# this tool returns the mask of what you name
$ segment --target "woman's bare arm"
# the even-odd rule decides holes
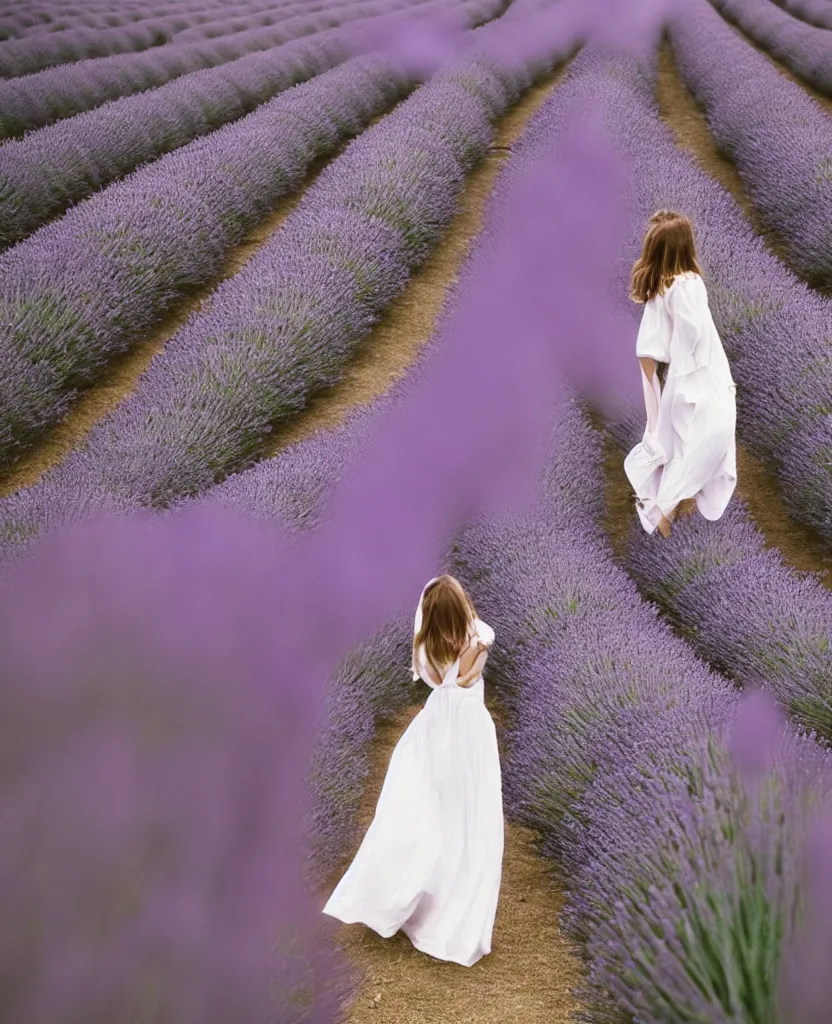
[[[649,357],[639,357],[639,361],[642,369],[649,383],[651,383],[656,372],[656,361]]]

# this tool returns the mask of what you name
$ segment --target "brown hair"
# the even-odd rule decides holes
[[[661,210],[652,216],[643,243],[642,254],[633,267],[631,283],[631,296],[635,302],[645,303],[663,292],[677,275],[690,272],[702,275],[697,259],[692,225],[689,219],[676,212]]]
[[[471,624],[476,615],[474,606],[460,583],[452,576],[442,575],[426,589],[422,603],[422,622],[420,630],[414,638],[414,653],[422,643],[429,663],[436,669],[453,664],[462,652],[469,635]]]

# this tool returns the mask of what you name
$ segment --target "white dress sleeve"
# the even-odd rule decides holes
[[[670,342],[671,338],[670,323],[664,307],[664,296],[658,296],[645,304],[636,344],[636,355],[640,358],[652,358],[657,362],[668,363],[670,359]]]
[[[705,285],[699,275],[679,279],[668,293],[668,305],[672,326],[670,360],[671,372],[674,377],[686,376],[708,366],[711,358],[711,337],[714,330]]]

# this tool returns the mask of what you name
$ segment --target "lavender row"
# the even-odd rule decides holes
[[[254,52],[267,50],[302,36],[320,32],[344,22],[372,16],[378,12],[379,4],[369,2],[341,7],[338,13],[305,14],[290,18],[270,28],[256,28],[215,40],[168,45],[137,54],[123,54],[65,65],[11,81],[0,81],[0,138],[9,138],[91,109],[107,102],[165,84],[178,77],[203,69],[223,65]]]
[[[832,216],[832,118],[798,86],[780,74],[767,59],[729,28],[706,0],[692,0],[671,19],[670,31],[678,66],[686,85],[704,108],[711,132],[721,152],[734,162],[763,225],[787,245],[791,265],[814,287],[832,287],[832,250],[829,227]],[[754,81],[753,102],[747,83]]]
[[[601,1020],[623,1012],[646,1024],[685,1019],[744,1021],[747,998],[753,999],[759,1020],[773,1019],[784,989],[778,985],[798,947],[796,912],[806,898],[801,870],[805,836],[820,806],[828,810],[832,796],[832,766],[814,742],[778,728],[779,746],[745,720],[749,713],[727,682],[709,672],[647,606],[568,496],[577,479],[600,492],[599,468],[603,462],[597,439],[576,410],[562,427],[557,471],[568,487],[544,487],[537,502],[520,517],[487,519],[472,526],[458,549],[458,571],[468,582],[480,613],[493,624],[501,641],[489,663],[491,682],[506,700],[513,722],[504,763],[505,799],[511,815],[540,833],[544,851],[560,862],[567,889],[566,927],[586,948],[589,967],[585,1001]],[[761,773],[777,796],[761,806],[739,772],[758,753]],[[747,931],[736,922],[751,918]]]
[[[118,177],[245,115],[280,92],[335,66],[351,54],[352,37],[348,27],[323,31],[265,51],[249,55],[222,66],[188,74],[163,87],[122,99],[0,146],[0,181],[4,182],[0,201],[0,248],[18,241],[68,208]],[[389,13],[410,4],[413,0],[383,0],[374,4],[361,3],[360,15]],[[348,17],[353,8],[345,7],[340,17]]]
[[[127,26],[150,16],[165,15],[165,4],[162,9],[149,10],[136,7],[128,10],[98,9],[92,6],[88,9],[81,11],[54,10],[47,8],[38,9],[32,4],[16,13],[7,6],[7,11],[0,20],[0,40],[5,41],[33,35],[45,35],[70,29],[85,28],[107,29]],[[210,9],[208,4],[199,4],[199,8]]]
[[[593,70],[588,59],[578,87],[585,95],[602,94],[605,123],[616,138],[631,171],[631,233],[615,284],[616,293],[623,298],[627,293],[628,267],[639,253],[645,225],[656,208],[680,209],[693,219],[712,310],[738,381],[739,433],[746,447],[776,469],[789,513],[832,543],[832,421],[829,398],[832,393],[832,365],[828,357],[828,339],[832,333],[832,303],[803,284],[765,248],[730,195],[697,166],[693,158],[679,150],[670,131],[660,123],[652,93],[654,69],[621,60],[612,71],[601,63]],[[630,304],[631,332],[637,330],[637,308]],[[609,77],[615,75],[616,89],[610,88]]]
[[[105,57],[120,53],[144,50],[169,44],[180,37],[183,44],[199,42],[243,31],[267,28],[285,19],[285,14],[263,11],[263,3],[253,3],[232,21],[222,17],[219,9],[208,13],[199,9],[152,17],[130,23],[126,26],[106,29],[80,28],[0,43],[0,77],[11,78],[32,74],[61,64]],[[316,5],[300,3],[297,7],[306,14],[316,10]],[[307,5],[312,11],[303,11]]]
[[[155,3],[126,5],[115,8],[110,4],[84,4],[82,9],[59,5],[55,8],[38,11],[35,5],[26,5],[24,17],[31,21],[48,16],[49,21],[40,21],[34,32],[43,36],[79,29],[108,29],[131,26],[141,21],[162,19],[170,24],[175,32],[185,31],[192,27],[229,20],[231,12],[225,7],[207,0],[183,0],[173,3]],[[236,10],[237,16],[244,16],[267,9],[267,0],[239,0],[230,6]],[[4,31],[6,19],[0,20],[0,32]]]
[[[743,33],[813,87],[828,96],[832,96],[832,39],[826,31],[798,20],[768,0],[709,0],[725,18],[739,27]]]
[[[814,26],[826,29],[832,29],[832,6],[828,0],[773,0],[780,6],[793,16]]]
[[[46,36],[34,36],[21,40],[8,41],[0,44],[0,78],[10,78],[30,74],[64,63],[105,56],[116,53],[141,51],[169,43],[174,35],[173,25],[163,19],[155,19],[113,29],[78,29]]]
[[[111,4],[93,5],[84,5],[82,9],[61,7],[58,13],[49,9],[37,10],[31,5],[27,5],[24,11],[16,14],[10,11],[6,16],[0,19],[0,40],[19,39],[35,35],[44,36],[75,29],[111,29],[130,26],[147,19],[164,17],[172,19],[175,31],[178,23],[183,31],[192,24],[210,21],[229,20],[228,6],[195,1],[190,3],[160,4],[121,6],[116,10]],[[266,0],[261,0],[256,4],[248,0],[238,0],[232,7],[236,7],[240,16],[267,7]],[[187,15],[195,15],[195,20],[190,22]]]
[[[657,602],[706,660],[744,686],[763,686],[771,692],[799,725],[832,740],[832,595],[814,575],[800,573],[785,563],[778,551],[769,548],[741,502],[735,502],[719,523],[710,523],[698,517],[681,520],[670,543],[658,544],[634,535],[629,548],[628,568],[646,597]]]
[[[0,462],[8,465],[67,410],[74,390],[94,380],[109,360],[145,334],[177,300],[215,275],[234,246],[302,181],[314,161],[331,152],[413,87],[415,80],[382,60],[359,58],[288,91],[244,119],[171,154],[88,200],[0,258],[7,377],[0,404]]]

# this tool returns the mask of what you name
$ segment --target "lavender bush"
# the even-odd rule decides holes
[[[109,56],[119,53],[141,51],[171,43],[174,38],[181,36],[183,43],[218,37],[246,30],[268,27],[278,21],[280,17],[261,14],[264,4],[252,4],[239,14],[233,23],[221,18],[219,9],[215,7],[213,15],[183,10],[174,14],[150,17],[113,28],[74,28],[0,43],[0,77],[9,78],[31,74],[61,64]]]
[[[56,472],[65,479],[86,479],[90,487],[117,491],[135,502],[162,505],[207,486],[259,453],[272,425],[304,406],[310,393],[339,379],[348,356],[407,280],[409,269],[425,258],[454,213],[466,172],[483,156],[493,131],[491,121],[563,52],[563,42],[523,28],[527,48],[506,53],[502,66],[495,54],[470,57],[436,78],[395,114],[361,138],[321,177],[299,208],[239,275],[219,287],[207,312],[191,319],[147,370],[134,394],[92,432],[85,447]],[[203,162],[200,170],[214,183],[219,176]],[[19,418],[22,402],[17,394],[9,404]],[[535,46],[535,60],[529,60],[528,44]],[[142,455],[125,457],[125,449]]]
[[[632,536],[627,565],[645,595],[658,603],[704,658],[743,685],[761,685],[770,690],[799,725],[832,740],[832,595],[816,577],[793,570],[775,549],[766,548],[765,540],[740,502],[735,502],[719,523],[710,523],[698,517],[681,520],[669,544],[650,543],[651,538]]]
[[[765,58],[727,26],[706,0],[693,0],[678,11],[670,24],[670,34],[682,79],[705,110],[710,130],[721,152],[736,164],[749,198],[759,214],[762,224],[787,245],[791,266],[813,286],[832,288],[832,118],[798,86],[781,75]],[[753,102],[747,84],[754,81]]]
[[[558,443],[535,501],[518,515],[478,515],[458,544],[455,564],[501,641],[489,663],[491,685],[497,684],[514,721],[505,769],[506,805],[521,821],[541,831],[544,851],[561,859],[570,879],[567,921],[575,937],[586,944],[590,975],[586,995],[595,1020],[617,1020],[622,1011],[638,1020],[773,1021],[787,987],[778,980],[809,933],[802,927],[806,898],[800,859],[814,820],[832,800],[832,765],[811,737],[799,738],[755,703],[745,707],[729,683],[710,672],[640,599],[632,581],[614,563],[597,523],[604,478],[598,438],[574,403],[564,402],[559,409]],[[586,94],[568,83],[550,98],[535,122],[525,151],[543,156],[560,142],[570,115],[582,110]],[[585,230],[608,211],[575,210]],[[822,972],[806,970],[802,981],[823,982]]]
[[[798,20],[768,0],[709,0],[727,20],[735,24],[752,40],[813,87],[826,95],[832,96],[832,38],[823,30]]]
[[[827,0],[774,0],[777,5],[783,8],[791,15],[817,27],[828,29],[832,29],[832,8]]]
[[[183,44],[175,43],[138,54],[125,54],[62,66],[12,81],[0,81],[0,138],[11,137],[91,109],[106,102],[162,85],[182,75],[234,61],[258,51],[268,50],[302,36],[324,31],[334,25],[373,16],[385,6],[369,2],[345,6],[336,13],[297,16],[268,29],[258,28],[216,40]],[[242,67],[242,72],[254,74],[273,58],[269,55],[261,55],[260,60],[252,60]]]
[[[804,899],[798,860],[818,807],[830,807],[832,776],[828,760],[813,741],[787,733],[765,773],[765,797],[758,800],[739,774],[743,751],[760,749],[758,729],[731,761],[740,698],[725,681],[708,672],[639,598],[635,588],[573,508],[568,494],[548,487],[522,516],[481,519],[462,537],[456,563],[471,588],[478,607],[504,640],[488,664],[514,719],[504,771],[507,805],[514,817],[541,832],[544,851],[562,861],[569,883],[566,922],[575,938],[586,944],[590,972],[586,997],[597,1019],[613,1019],[621,1010],[640,1020],[772,1021],[780,997],[779,972],[802,933],[799,925]],[[575,409],[570,429],[562,425],[558,472],[564,480],[581,480],[600,490],[600,461],[586,461],[594,437]]]

